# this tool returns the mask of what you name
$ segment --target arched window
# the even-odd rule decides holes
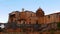
[[[19,20],[21,21],[21,24],[25,24],[25,20],[23,19]]]
[[[28,23],[31,24],[31,22]]]
[[[15,14],[10,14],[9,16],[12,23],[16,17],[15,18]]]
[[[36,24],[38,24],[38,21],[36,21]]]

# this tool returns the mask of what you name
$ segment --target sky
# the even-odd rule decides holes
[[[42,8],[45,13],[45,15],[52,14],[53,13],[60,12],[60,0],[0,0],[0,22],[3,23],[7,23],[8,22],[9,14],[10,13],[13,11],[18,11],[16,10],[21,11],[22,8],[24,8],[24,10],[28,10],[31,11],[36,12],[36,11],[39,7]]]

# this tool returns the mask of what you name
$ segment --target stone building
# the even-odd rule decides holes
[[[34,12],[22,9],[22,11],[13,11],[13,12],[9,13],[9,18],[8,18],[8,22],[5,28],[7,32],[22,32],[23,31],[23,32],[33,32],[36,31],[35,33],[37,32],[38,34],[41,30],[48,30],[52,28],[52,29],[56,29],[57,28],[57,24],[56,23],[60,22],[60,12],[57,13],[53,13],[53,14],[45,15],[44,11],[41,8],[39,8],[36,10],[36,13]],[[51,24],[51,25],[48,25],[48,24]],[[39,32],[37,32],[38,30]]]

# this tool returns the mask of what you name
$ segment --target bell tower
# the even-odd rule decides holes
[[[36,12],[36,16],[39,17],[43,17],[44,15],[44,11],[39,7]]]

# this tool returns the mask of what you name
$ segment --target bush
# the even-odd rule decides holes
[[[59,23],[58,21],[57,26],[60,31],[60,22]]]

